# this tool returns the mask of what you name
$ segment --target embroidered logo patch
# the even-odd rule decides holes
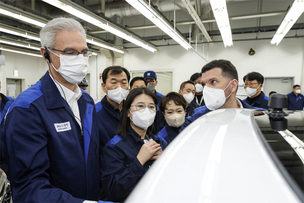
[[[55,128],[57,132],[62,132],[71,130],[71,126],[69,121],[62,123],[54,123]]]

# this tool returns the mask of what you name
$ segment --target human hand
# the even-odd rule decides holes
[[[137,158],[142,165],[143,165],[154,156],[155,156],[156,152],[160,154],[162,154],[157,151],[161,151],[161,149],[160,144],[159,144],[154,141],[149,141],[142,145],[142,146],[137,156]]]
[[[161,149],[156,152],[155,153],[152,157],[151,160],[155,160],[162,154],[162,150]]]

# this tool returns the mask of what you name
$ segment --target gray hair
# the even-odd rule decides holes
[[[55,18],[47,23],[46,26],[41,29],[40,34],[41,46],[44,47],[49,47],[53,48],[55,45],[55,38],[57,33],[62,30],[71,31],[77,31],[81,33],[84,37],[85,40],[86,38],[86,34],[84,29],[82,25],[77,21],[75,19],[69,18],[59,17],[61,18]]]

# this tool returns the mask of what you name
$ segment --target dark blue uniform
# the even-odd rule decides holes
[[[155,90],[155,94],[157,98],[158,104],[157,105],[159,106],[161,99],[164,95],[160,93]]]
[[[159,109],[156,114],[157,118],[157,125],[158,131],[162,129],[165,125],[166,124],[165,119],[161,111]],[[158,104],[157,103],[158,107],[159,107],[161,99],[164,95],[163,95],[155,90],[155,94],[157,98]]]
[[[154,161],[151,160],[146,162],[143,167],[139,161],[138,162],[137,156],[141,148],[144,143],[139,137],[137,133],[130,127],[128,128],[127,135],[122,139],[118,134],[110,140],[103,149],[101,157],[102,167],[102,172],[101,181],[107,196],[112,201],[123,201],[130,193],[144,174],[145,174]],[[152,135],[152,139],[161,144],[162,150],[166,145],[165,141]]]
[[[11,97],[6,96],[1,93],[0,93],[2,100],[1,99],[0,112],[0,131],[1,129],[0,138],[0,168],[3,169],[6,174],[8,174],[7,157],[6,150],[5,146],[6,148],[5,142],[6,144],[4,133],[1,131],[3,130],[2,128],[4,124],[4,118],[6,113],[10,106],[14,101],[15,99]]]
[[[189,125],[194,121],[205,114],[211,111],[212,110],[210,110],[205,106],[201,106],[203,107],[199,107],[194,110],[195,112],[192,116],[186,117],[184,124],[182,126],[180,131],[181,131]],[[246,102],[239,100],[242,104],[244,109],[245,108],[261,110],[265,110],[264,109],[258,108],[253,107],[246,103]]]
[[[200,107],[198,104],[191,102],[188,106],[185,111],[186,111],[186,117],[191,116],[193,115],[196,108]]]
[[[159,132],[156,136],[157,137],[158,137],[165,140],[168,146],[171,142],[172,142],[174,138],[178,135],[179,131],[180,128],[170,127],[167,123],[164,128],[160,131]]]
[[[204,106],[205,104],[203,97],[203,95],[195,95],[195,96],[191,103],[193,103],[199,106],[200,108],[200,106]]]
[[[294,92],[290,92],[292,93],[287,94],[288,100],[288,110],[303,110],[304,104],[304,96],[302,94],[298,94],[298,96],[296,96]]]
[[[263,91],[260,92],[262,93],[257,96],[258,97],[252,98],[247,97],[246,99],[242,100],[253,107],[257,107],[262,108],[266,110],[268,109],[268,105],[269,97],[265,95]]]
[[[121,111],[108,102],[107,97],[106,95],[101,101],[96,104],[97,118],[98,122],[97,123],[99,131],[101,146],[102,147],[106,145],[117,133]]]
[[[5,126],[9,161],[10,181],[12,186],[14,202],[77,202],[82,203],[84,199],[91,200],[98,200],[98,193],[100,168],[99,161],[99,138],[97,129],[97,125],[94,120],[96,118],[95,107],[93,99],[84,91],[78,101],[79,111],[83,130],[82,131],[72,112],[67,102],[62,97],[48,72],[35,85],[22,92],[11,106],[7,116]]]

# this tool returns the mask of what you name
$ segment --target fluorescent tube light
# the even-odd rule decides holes
[[[278,45],[284,37],[289,31],[304,11],[304,0],[295,0],[292,5],[281,24],[275,34],[271,41],[271,44],[275,44]]]
[[[0,39],[0,43],[2,43],[10,45],[17,46],[25,48],[27,48],[40,51],[40,48],[29,45],[31,44],[26,45],[18,43],[14,43],[14,42],[7,41]]]
[[[45,26],[45,24],[35,20],[22,15],[23,14],[17,14],[7,10],[5,10],[1,8],[0,9],[0,14],[6,15],[25,22],[36,25],[36,26],[43,27]]]
[[[231,46],[233,45],[232,38],[231,28],[230,26],[228,14],[227,10],[226,1],[224,0],[210,0],[210,2],[213,12],[215,18],[222,37],[225,48],[227,46]]]
[[[157,50],[153,47],[148,45],[148,43],[144,43],[134,37],[129,33],[125,32],[122,28],[120,31],[118,26],[115,26],[118,28],[113,28],[115,27],[114,23],[112,26],[107,20],[103,19],[102,20],[92,16],[92,14],[90,14],[84,13],[87,11],[82,11],[79,9],[74,8],[74,5],[76,8],[76,6],[73,2],[62,0],[43,0],[43,1],[69,13],[89,23],[101,28],[118,36],[119,37],[129,41],[135,44],[152,52],[156,51]]]
[[[26,38],[31,39],[38,41],[40,41],[40,38],[30,35],[26,34],[28,33],[26,31],[25,34],[21,33],[11,30],[5,28],[1,28],[0,26],[0,31],[3,32],[14,35],[19,36]]]
[[[11,52],[16,53],[27,55],[38,57],[43,57],[41,55],[29,53],[21,51],[18,51],[14,50],[1,47],[0,46],[0,50]]]
[[[97,46],[111,50],[119,53],[124,54],[124,51],[117,49],[113,47],[102,44],[98,42],[94,41],[94,39],[89,40],[91,39],[86,39],[87,43],[89,43]]]
[[[129,4],[141,13],[153,23],[157,26],[164,32],[168,35],[174,40],[187,50],[190,49],[192,49],[192,46],[177,32],[176,32],[172,26],[173,25],[168,24],[152,7],[144,1],[142,0],[126,0]]]

